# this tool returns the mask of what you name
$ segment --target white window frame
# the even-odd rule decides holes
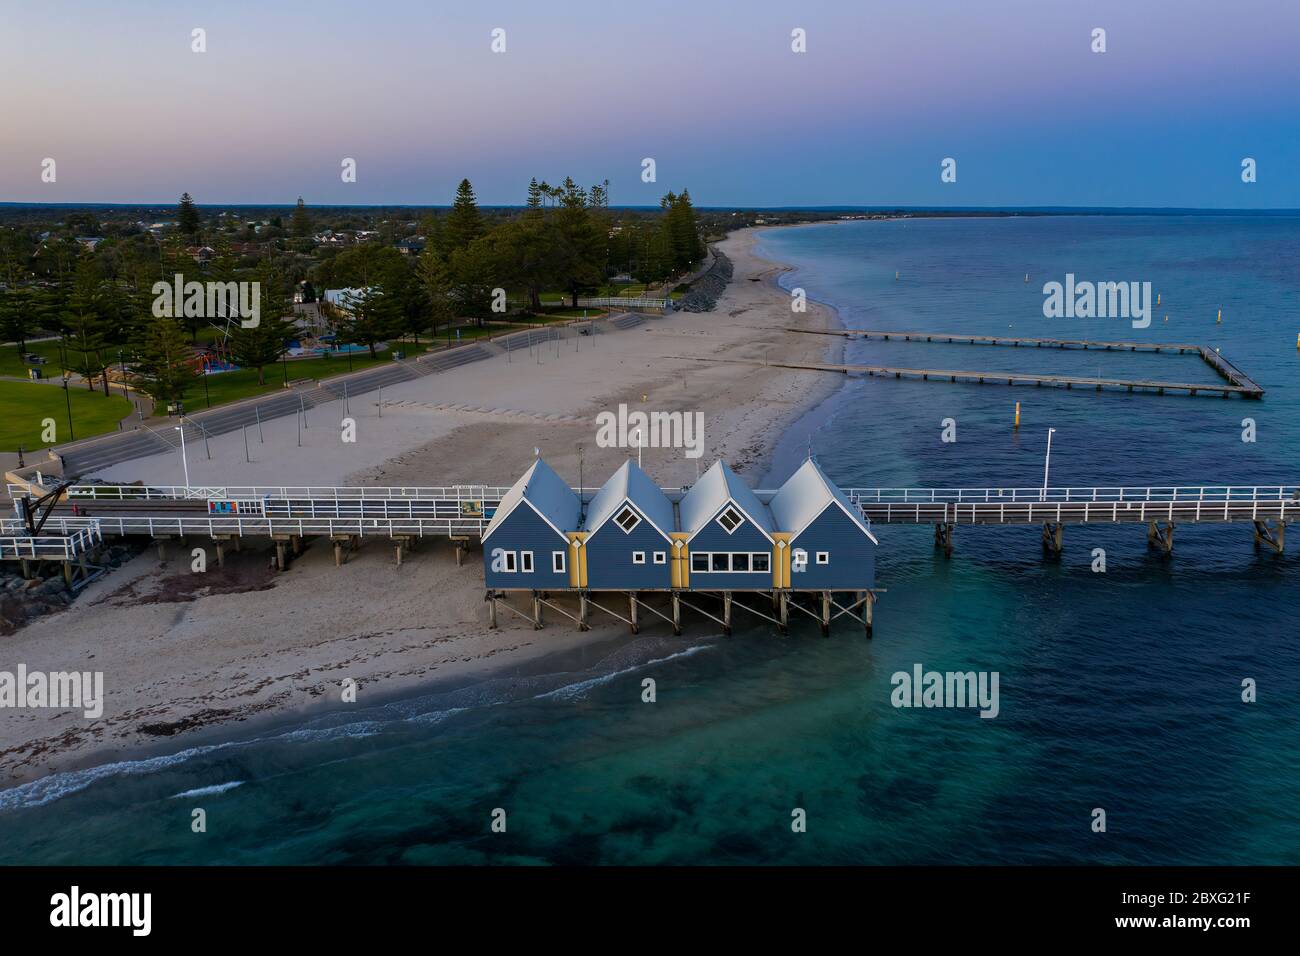
[[[817,551],[815,555],[815,560],[817,565],[829,565],[829,551]]]
[[[744,524],[745,519],[742,513],[732,505],[728,505],[723,511],[719,513],[715,520],[724,530],[728,535],[732,534]],[[734,517],[736,523],[729,529],[722,519],[729,516]]]
[[[734,573],[745,574],[751,573],[766,574],[771,574],[771,554],[767,552],[690,552],[691,560],[690,572],[695,573],[730,574]],[[749,565],[747,569],[741,570],[734,567],[734,557],[737,553],[747,555]],[[726,568],[713,568],[713,560],[716,555],[726,555]],[[759,570],[754,567],[755,559],[760,557],[767,561],[769,567]],[[702,558],[705,564],[703,569],[695,567],[696,558]]]
[[[632,551],[632,563],[635,565],[644,565],[646,562],[646,553],[643,551]]]
[[[615,524],[626,534],[630,534],[641,522],[641,517],[630,505],[624,505],[613,518]],[[625,527],[621,520],[624,515],[630,515],[634,520],[630,526]]]
[[[567,556],[565,551],[562,550],[552,551],[552,557],[553,573],[565,573],[567,569]]]
[[[534,570],[534,551],[520,551],[520,565],[521,573],[532,573]]]
[[[653,563],[657,565],[662,565],[666,564],[666,551],[655,551],[653,554]]]
[[[516,573],[518,565],[516,552],[512,551],[503,551],[502,554],[504,561],[503,573]]]

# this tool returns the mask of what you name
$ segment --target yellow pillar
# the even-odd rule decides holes
[[[568,569],[570,586],[576,588],[585,588],[587,584],[587,568],[585,540],[587,536],[587,532],[569,532],[567,535],[569,539]]]
[[[689,586],[689,549],[688,544],[689,534],[685,532],[671,532],[670,536],[672,543],[670,554],[671,570],[671,583],[673,588],[685,588]]]
[[[790,566],[790,550],[789,542],[791,536],[789,532],[774,532],[772,536],[774,540],[772,561],[773,581],[773,588],[790,588],[791,571]]]

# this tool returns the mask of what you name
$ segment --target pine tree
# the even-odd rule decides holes
[[[7,341],[15,342],[20,357],[26,353],[26,339],[33,330],[34,308],[37,291],[34,287],[8,287],[0,289],[0,337]]]
[[[94,390],[96,378],[104,377],[105,395],[108,391],[104,355],[106,347],[106,325],[101,314],[101,288],[103,281],[93,260],[86,258],[78,264],[63,318],[65,351],[71,370],[81,375],[88,390]]]
[[[232,328],[225,341],[232,361],[240,367],[256,369],[259,386],[265,384],[264,368],[275,364],[287,350],[288,342],[294,333],[294,325],[280,316],[263,313],[256,326],[246,328],[241,324]]]
[[[449,254],[464,249],[486,232],[472,186],[468,179],[463,179],[459,184],[453,206],[447,218],[445,233],[446,253]]]
[[[139,344],[134,376],[137,386],[154,399],[156,404],[165,405],[182,402],[194,378],[193,351],[186,341],[184,331],[175,319],[164,316],[155,318],[147,327],[143,339]]]
[[[196,205],[189,193],[185,191],[180,200],[178,210],[178,225],[181,232],[189,237],[195,235],[199,232],[200,224],[200,215]]]
[[[303,198],[299,196],[291,220],[290,232],[296,238],[306,238],[310,236],[312,231],[311,220],[306,210]]]
[[[293,323],[284,317],[291,304],[287,280],[283,273],[264,263],[258,272],[260,311],[258,325],[245,328],[242,321],[231,326],[226,342],[232,359],[238,366],[257,369],[259,386],[265,384],[264,368],[278,361],[287,350],[295,331]]]
[[[386,295],[382,287],[373,285],[356,291],[345,307],[338,309],[330,325],[344,343],[366,344],[372,358],[377,357],[376,343],[398,332],[400,316],[394,298]]]
[[[416,276],[423,290],[428,310],[428,327],[431,333],[436,336],[440,326],[450,323],[455,316],[451,301],[451,290],[452,282],[448,266],[437,251],[433,243],[429,241],[419,257],[416,267]]]

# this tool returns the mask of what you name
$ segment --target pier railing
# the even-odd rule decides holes
[[[76,519],[52,518],[47,521],[40,535],[30,537],[23,522],[9,519],[0,520],[0,560],[32,559],[37,560],[73,560],[99,543],[102,539],[99,522],[95,519]]]
[[[927,504],[938,503],[983,504],[1060,502],[1064,503],[1109,502],[1129,503],[1148,502],[1239,502],[1293,500],[1300,501],[1300,486],[1273,485],[1225,486],[1155,486],[1008,488],[873,488],[844,488],[844,492],[855,504]]]
[[[403,499],[453,501],[497,501],[509,490],[509,486],[463,485],[443,486],[223,486],[100,485],[72,485],[67,492],[70,500],[119,501],[235,500],[272,498],[304,500]],[[19,486],[9,485],[11,496],[21,495],[25,491]]]

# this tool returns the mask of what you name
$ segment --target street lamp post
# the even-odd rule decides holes
[[[70,402],[69,381],[70,375],[65,371],[63,377],[63,389],[65,393],[65,401],[66,405],[69,431],[69,441],[75,440],[75,436],[73,428],[72,412]]]
[[[188,492],[190,485],[186,449],[185,438],[182,426],[173,426],[180,435],[180,444],[185,486]]]
[[[1049,427],[1047,439],[1047,446],[1045,458],[1043,491],[1042,500],[1046,501],[1048,489],[1048,480],[1050,465],[1050,459],[1052,436],[1056,429]]]

